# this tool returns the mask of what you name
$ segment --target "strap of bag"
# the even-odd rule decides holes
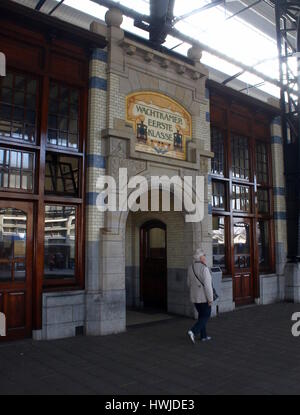
[[[204,284],[203,283],[199,278],[196,273],[194,268],[194,264],[192,264],[192,269],[194,274],[197,279],[202,285],[204,288]]]

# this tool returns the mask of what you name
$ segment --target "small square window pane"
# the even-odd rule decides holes
[[[8,184],[8,173],[4,173],[3,176],[3,186],[4,188],[8,188],[9,187]]]
[[[31,142],[34,142],[35,140],[35,126],[32,126],[25,124],[24,136],[24,140]]]
[[[61,133],[61,131],[58,135],[58,145],[62,146],[67,147],[68,141],[68,137],[67,133]]]
[[[58,112],[58,102],[56,101],[51,100],[49,104],[49,113],[53,114],[57,114]]]
[[[79,97],[78,91],[76,90],[71,90],[71,94],[70,99],[71,97],[71,103],[76,103],[74,104],[78,103]]]
[[[15,120],[24,120],[24,108],[20,108],[14,107],[13,118]]]
[[[11,262],[6,262],[8,263],[0,263],[0,282],[6,282],[11,281],[12,277],[11,266]]]
[[[69,125],[69,132],[73,134],[77,134],[78,130],[78,126],[77,119],[75,120],[70,120]]]
[[[76,119],[74,118],[78,118],[78,107],[76,106],[71,106],[70,109],[70,117]]]
[[[78,148],[78,135],[73,134],[69,134],[69,147],[76,149]]]
[[[22,123],[16,124],[18,123],[13,123],[12,128],[11,134],[13,138],[20,139],[24,138],[23,137],[23,125]]]
[[[10,173],[9,181],[9,186],[10,188],[14,188],[19,189],[20,187],[20,172],[16,170],[11,170]]]
[[[57,145],[57,131],[52,130],[48,130],[48,142],[52,144]]]
[[[32,173],[30,172],[24,172],[23,170],[22,177],[22,189],[25,190],[32,190],[33,186],[33,180]]]
[[[17,75],[15,78],[15,88],[19,90],[23,90],[25,89],[26,79],[24,76]]]
[[[28,79],[27,86],[27,93],[32,94],[34,94],[35,95],[37,91],[37,81],[33,79],[29,80]]]
[[[52,129],[56,129],[58,128],[57,123],[57,117],[53,115],[49,115],[48,120],[48,128]]]
[[[61,131],[68,131],[68,119],[66,118],[59,118],[58,121],[58,129]]]
[[[12,104],[12,100],[13,96],[12,89],[4,88],[2,88],[1,97],[1,102],[8,104]]]
[[[11,134],[11,125],[10,121],[0,120],[0,134],[6,136],[10,136]]]
[[[14,98],[14,104],[18,106],[24,106],[25,102],[25,95],[24,91],[15,91]]]
[[[56,154],[48,152],[46,159],[46,179],[48,178],[50,180],[45,182],[45,192],[53,194],[62,194],[72,196],[78,196],[78,178],[79,162],[78,158],[74,157],[67,156],[63,156]]]
[[[50,98],[53,99],[57,99],[58,95],[58,85],[53,83],[51,83],[50,88]]]
[[[59,107],[59,114],[63,116],[68,116],[68,112],[69,108],[68,106],[68,102],[65,102],[61,101]]]
[[[26,114],[26,121],[30,124],[35,124],[36,116],[36,112],[34,111],[28,111],[27,109]]]
[[[1,103],[0,110],[0,119],[3,119],[10,120],[12,115],[12,107],[10,105],[2,104]]]
[[[14,279],[17,281],[25,281],[26,279],[26,268],[25,263],[21,262],[18,262],[16,263],[15,264]]]
[[[8,87],[12,88],[13,84],[13,74],[9,72],[8,72],[6,76],[1,79],[2,81],[2,87]]]
[[[60,94],[60,100],[62,101],[66,101],[68,104],[69,98],[69,88],[65,87],[61,87]]]
[[[32,170],[33,168],[33,158],[32,154],[28,153],[23,153],[22,156],[22,165],[23,169],[28,169]]]
[[[36,107],[36,96],[34,95],[27,95],[26,100],[26,106],[30,109],[35,109]]]

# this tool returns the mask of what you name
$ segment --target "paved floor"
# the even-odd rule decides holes
[[[291,335],[291,316],[293,312],[300,311],[300,305],[286,304],[277,305],[253,307],[222,315],[209,321],[209,334],[214,337],[212,342],[192,344],[185,334],[193,320],[185,318],[175,318],[146,325],[130,327],[125,334],[93,338],[84,337],[55,341],[41,342],[25,341],[0,345],[0,394],[107,394],[111,395],[166,394],[182,395],[203,394],[300,394],[300,337],[296,338]]]
[[[147,323],[155,322],[167,320],[174,318],[172,315],[167,314],[167,313],[154,310],[146,310],[142,312],[143,311],[137,310],[127,310],[126,317],[126,321],[127,327],[144,324]]]

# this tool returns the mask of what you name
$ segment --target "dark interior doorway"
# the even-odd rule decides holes
[[[141,227],[140,232],[140,275],[141,299],[145,307],[167,310],[167,233],[165,224],[157,220],[147,222]]]

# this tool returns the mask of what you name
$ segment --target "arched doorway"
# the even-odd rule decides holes
[[[167,310],[167,236],[166,225],[162,222],[158,220],[151,220],[142,225],[140,229],[140,294],[144,307],[152,307],[158,309]]]

